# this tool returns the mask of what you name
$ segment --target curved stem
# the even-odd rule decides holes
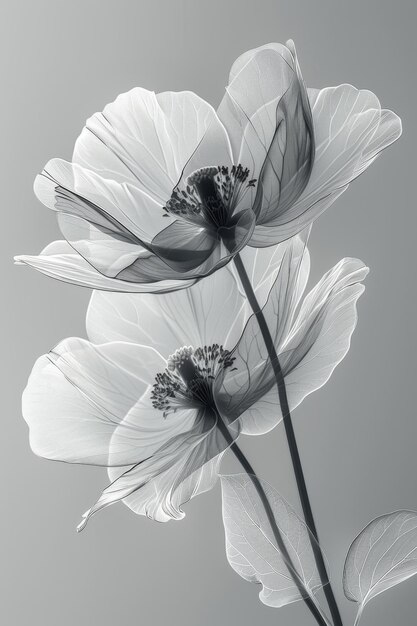
[[[317,622],[321,626],[330,626],[328,619],[322,611],[314,597],[309,591],[295,569],[293,565],[275,519],[273,511],[267,496],[260,481],[250,463],[233,438],[219,415],[218,416],[218,427],[229,444],[232,452],[233,452],[252,482],[258,494],[263,506],[279,550],[282,556],[291,576],[299,591],[301,597]]]
[[[284,378],[272,337],[265,318],[257,300],[240,255],[238,253],[233,259],[244,290],[258,323],[273,369],[276,382],[284,425],[295,476],[305,521],[316,541],[311,544],[323,588],[335,626],[343,626],[342,620],[328,576],[323,556],[318,541],[318,535],[310,502],[292,422]]]

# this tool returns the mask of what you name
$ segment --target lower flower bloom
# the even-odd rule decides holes
[[[93,514],[120,499],[135,512],[162,522],[183,517],[182,504],[214,486],[222,455],[240,434],[262,434],[276,426],[281,418],[273,369],[255,318],[250,311],[231,269],[226,267],[215,277],[210,276],[185,290],[160,296],[153,294],[125,294],[93,292],[87,317],[87,329],[90,341],[77,338],[66,339],[36,362],[23,397],[23,414],[30,428],[30,441],[34,453],[49,459],[107,467],[111,482],[77,528],[82,529]],[[344,259],[325,275],[300,304],[309,272],[309,256],[303,237],[297,237],[282,245],[256,252],[247,248],[243,260],[253,280],[257,297],[269,326],[285,379],[290,409],[294,408],[310,393],[324,384],[347,352],[356,320],[356,302],[364,288],[361,284],[368,269],[357,259]]]

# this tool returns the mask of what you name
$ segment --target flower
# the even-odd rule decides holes
[[[135,512],[162,521],[183,518],[181,504],[214,486],[222,455],[240,434],[263,434],[276,426],[281,419],[272,366],[265,349],[256,319],[250,313],[231,270],[227,266],[219,273],[195,284],[190,289],[164,295],[94,292],[88,309],[87,328],[90,341],[77,338],[66,339],[36,362],[23,395],[23,414],[29,426],[31,447],[36,454],[49,459],[107,467],[111,483],[84,517],[80,530],[94,513],[120,499]],[[305,396],[323,385],[347,352],[356,320],[356,302],[364,288],[361,284],[368,269],[357,259],[344,259],[325,275],[300,304],[309,272],[309,256],[303,238],[297,237],[279,246],[260,251],[246,250],[244,254],[282,365],[291,409],[295,408]]]
[[[56,211],[59,224],[66,241],[53,242],[38,256],[18,256],[17,262],[26,263],[55,278],[98,289],[133,292],[159,292],[183,288],[222,267],[245,246],[264,247],[281,242],[300,232],[321,214],[376,157],[381,151],[401,135],[401,121],[392,111],[382,109],[376,95],[346,84],[319,90],[305,88],[292,41],[285,45],[271,44],[243,53],[232,66],[229,83],[217,112],[206,102],[191,92],[154,93],[138,87],[124,94],[89,119],[76,143],[71,164],[58,158],[50,161],[35,182],[35,193],[44,204]]]

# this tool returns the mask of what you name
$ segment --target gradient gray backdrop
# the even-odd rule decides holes
[[[296,40],[303,74],[309,86],[321,87],[346,82],[372,90],[404,119],[404,135],[314,225],[311,243],[314,279],[344,256],[359,256],[372,268],[359,307],[359,322],[349,355],[325,387],[308,398],[295,413],[295,426],[322,545],[326,553],[346,626],[353,623],[354,606],[343,597],[340,583],[344,557],[351,540],[371,518],[398,508],[417,509],[416,470],[417,423],[415,414],[416,230],[415,188],[416,184],[416,4],[411,0],[275,0],[189,1],[12,0],[3,3],[0,41],[2,72],[1,86],[2,214],[2,289],[7,291],[1,305],[3,339],[2,368],[1,500],[0,535],[2,541],[0,622],[8,626],[172,625],[191,626],[306,626],[313,623],[302,602],[279,610],[265,607],[257,600],[258,589],[236,576],[225,559],[219,488],[186,504],[186,520],[162,525],[135,515],[120,504],[98,515],[80,536],[74,531],[82,513],[92,504],[107,480],[106,471],[49,462],[35,457],[29,449],[27,428],[21,416],[20,397],[34,360],[65,336],[84,335],[84,316],[90,292],[43,277],[28,268],[12,266],[14,253],[36,253],[59,234],[53,215],[34,198],[31,182],[50,157],[68,158],[86,117],[136,84],[156,91],[190,89],[217,105],[232,61],[245,50],[270,41]],[[417,607],[416,577],[379,597],[365,610],[362,626],[414,626]],[[294,493],[280,428],[265,437],[244,441],[244,446],[258,472],[291,499]]]

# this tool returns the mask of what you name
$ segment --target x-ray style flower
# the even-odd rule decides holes
[[[214,486],[222,455],[241,433],[256,435],[267,432],[281,420],[279,405],[274,398],[275,378],[259,327],[231,270],[227,267],[186,289],[164,295],[93,292],[87,316],[88,341],[77,338],[66,339],[36,362],[23,397],[23,414],[30,428],[30,441],[34,453],[49,459],[108,467],[111,483],[84,517],[81,529],[92,514],[120,499],[134,511],[160,521],[183,518],[181,504]],[[309,255],[302,237],[297,237],[276,247],[256,251],[248,248],[243,253],[266,319],[270,325],[275,347],[281,361],[291,409],[295,408],[305,396],[323,385],[346,353],[356,321],[356,302],[364,288],[361,283],[368,269],[357,259],[343,259],[302,299],[309,272]]]
[[[223,266],[246,246],[263,247],[279,243],[300,232],[321,214],[376,157],[378,153],[398,138],[401,132],[401,121],[392,111],[382,109],[374,93],[345,84],[319,90],[305,88],[293,44],[290,40],[286,45],[269,44],[245,53],[233,64],[225,94],[217,111],[192,92],[168,92],[156,94],[139,87],[122,95],[88,120],[75,146],[71,163],[58,159],[51,160],[35,181],[35,193],[41,201],[55,211],[65,240],[52,243],[38,256],[21,256],[16,259],[56,278],[93,288],[114,291],[161,292],[186,287]]]

